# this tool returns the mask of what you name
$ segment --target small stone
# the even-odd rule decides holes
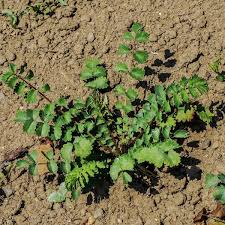
[[[211,141],[209,140],[203,140],[199,145],[199,147],[203,150],[207,149],[211,144]]]
[[[103,216],[104,212],[101,208],[99,208],[95,210],[93,214],[93,215],[95,219],[100,218]]]
[[[1,53],[0,54],[0,65],[3,65],[7,60],[5,56]]]
[[[88,219],[87,225],[91,225],[95,223],[95,218],[92,216],[91,215]]]
[[[123,221],[119,218],[118,217],[117,221],[120,225]]]
[[[6,57],[8,61],[12,61],[16,59],[16,55],[12,52],[10,51],[6,51]]]
[[[180,192],[179,192],[173,195],[173,201],[176,206],[179,206],[184,204],[186,200],[186,195]]]
[[[214,141],[212,145],[212,149],[217,149],[219,146],[219,142],[218,141]]]
[[[91,31],[87,36],[87,41],[89,42],[93,42],[95,39],[95,37],[93,33]]]
[[[6,197],[10,197],[13,193],[14,192],[11,188],[3,187],[2,190],[3,190]]]

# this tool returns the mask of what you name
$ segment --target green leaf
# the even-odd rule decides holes
[[[63,115],[63,117],[65,121],[66,124],[69,124],[72,120],[72,116],[70,112],[68,111],[66,111]]]
[[[31,151],[31,152],[27,154],[27,156],[32,162],[36,163],[38,158],[38,154],[36,150],[35,150]]]
[[[217,175],[214,175],[210,173],[208,174],[206,174],[205,179],[205,185],[207,189],[215,188],[220,182],[220,180]]]
[[[59,5],[66,6],[67,4],[67,0],[56,0],[61,4]]]
[[[18,122],[22,122],[23,123],[31,119],[29,115],[28,116],[27,111],[24,111],[18,110],[16,114],[16,119],[14,119]]]
[[[124,184],[128,184],[128,183],[132,182],[132,177],[130,176],[131,175],[126,172],[123,172],[122,175],[124,183]]]
[[[131,50],[131,49],[128,45],[124,44],[120,44],[118,48],[118,53],[122,55],[127,55]]]
[[[221,183],[225,184],[225,174],[220,173],[219,172],[218,177]]]
[[[135,79],[138,80],[142,80],[143,79],[145,74],[145,70],[141,68],[135,67],[137,68],[133,68],[130,73],[130,76]]]
[[[26,160],[18,160],[16,163],[16,167],[19,169],[23,168],[27,168],[29,166],[29,162]]]
[[[74,200],[77,200],[79,197],[81,193],[80,190],[72,190],[72,194],[71,192],[72,196],[73,201]]]
[[[10,63],[9,66],[10,71],[14,74],[16,73],[16,65],[12,63]]]
[[[30,69],[25,77],[25,79],[30,81],[31,80],[33,79],[34,75],[33,71],[31,70]]]
[[[171,127],[169,126],[165,126],[164,128],[163,126],[162,133],[164,138],[167,139],[171,136],[170,135]]]
[[[35,131],[37,126],[37,122],[32,120],[28,120],[26,121],[25,122],[23,128],[23,130],[29,134],[35,134],[36,132]]]
[[[131,88],[128,89],[126,94],[128,98],[132,101],[136,100],[138,98],[138,94],[136,90]]]
[[[136,51],[133,55],[134,58],[137,62],[142,64],[147,62],[148,58],[148,55],[147,51],[138,50],[140,51]]]
[[[149,34],[147,32],[141,31],[137,33],[135,37],[135,38],[138,42],[143,43],[147,42],[149,39]]]
[[[50,125],[48,123],[44,123],[42,124],[41,133],[42,138],[43,137],[47,137],[49,135],[50,129]]]
[[[18,81],[18,78],[16,76],[12,76],[9,80],[8,78],[7,84],[10,88],[14,89]]]
[[[50,87],[49,84],[46,84],[42,86],[41,89],[42,92],[45,93],[49,91],[50,91]]]
[[[88,157],[91,153],[92,149],[93,149],[92,144],[90,140],[86,138],[81,136],[81,137],[76,138],[74,146],[75,148],[75,154],[77,157],[84,158]]]
[[[100,77],[96,78],[96,79],[92,81],[87,83],[86,86],[93,89],[106,89],[108,86],[108,79],[105,77]]]
[[[71,143],[67,143],[65,144],[64,144],[61,150],[61,157],[62,157],[64,161],[71,162],[72,160],[72,156],[73,144]]]
[[[194,75],[190,80],[189,78],[189,89],[190,93],[194,99],[195,98],[196,98],[200,96],[208,91],[208,85],[205,79],[198,77],[198,75]]]
[[[48,161],[47,166],[50,173],[57,174],[58,168],[58,166],[55,160],[52,159]]]
[[[24,93],[26,88],[26,84],[23,82],[18,82],[14,90],[15,90],[15,92],[19,95],[25,94]]]
[[[125,89],[123,85],[120,84],[116,86],[115,89],[114,89],[117,95],[125,95],[126,93]]]
[[[115,67],[115,71],[118,72],[126,73],[130,71],[129,70],[128,67],[126,63],[117,63]]]
[[[29,103],[36,103],[37,99],[37,94],[38,92],[37,91],[32,89],[33,90],[29,90],[26,97],[26,101]]]
[[[49,151],[45,153],[43,152],[42,152],[47,159],[49,160],[53,160],[54,158],[54,154],[53,150],[49,150]]]
[[[216,201],[217,200],[219,201],[223,204],[225,204],[225,186],[223,185],[221,185],[215,188],[215,193],[214,191],[213,195]]]
[[[66,98],[61,97],[56,101],[56,105],[59,106],[63,107],[67,107],[68,103]]]
[[[93,74],[92,69],[88,68],[86,68],[81,72],[80,77],[80,79],[83,80],[87,80],[93,77]]]
[[[166,158],[165,157],[165,162],[164,162],[167,166],[172,167],[177,166],[179,165],[181,160],[180,158],[180,154],[174,151],[175,150],[172,150],[168,151],[168,154]]]
[[[143,25],[137,22],[133,23],[133,24],[131,28],[132,31],[136,33],[141,31],[142,29],[143,31]]]
[[[28,168],[29,173],[33,176],[37,175],[38,173],[38,169],[36,164],[34,163],[32,164],[30,164]]]
[[[96,66],[100,64],[100,60],[96,58],[89,58],[91,59],[86,59],[85,62],[85,66],[90,69],[92,69],[96,67]]]
[[[219,74],[219,70],[221,63],[220,59],[217,59],[217,60],[210,64],[209,65],[210,69],[214,72],[218,74]]]
[[[130,41],[133,40],[133,36],[131,32],[125,32],[123,36],[124,40]]]
[[[70,172],[71,172],[71,166],[70,162],[66,161],[67,162],[62,162],[61,164],[61,168],[64,173],[67,174]]]
[[[189,136],[189,132],[185,130],[177,130],[174,134],[174,138],[187,138]]]
[[[2,14],[7,16],[10,20],[11,25],[14,27],[18,24],[18,16],[12,11],[8,9],[5,10],[4,11],[3,9]]]
[[[212,119],[214,116],[214,114],[210,111],[208,107],[200,107],[196,110],[198,111],[196,112],[200,119],[204,122],[208,124],[212,121]]]
[[[55,126],[54,129],[54,134],[55,140],[59,140],[60,139],[62,135],[62,131],[61,127],[57,126]]]
[[[3,74],[0,78],[0,80],[6,83],[11,76],[13,76],[13,73],[10,71],[8,71],[4,73]]]
[[[65,201],[66,197],[66,196],[59,192],[55,192],[51,193],[48,197],[48,201],[51,202],[56,203],[60,203],[64,201]]]

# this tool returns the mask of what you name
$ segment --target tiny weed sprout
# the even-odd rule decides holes
[[[46,100],[47,104],[39,109],[18,110],[15,120],[21,123],[25,132],[50,139],[54,146],[54,153],[51,149],[43,155],[46,159],[49,173],[60,177],[61,183],[58,190],[54,192],[47,199],[52,202],[63,202],[69,194],[75,199],[84,191],[95,184],[96,179],[109,177],[114,182],[121,177],[126,185],[130,183],[142,163],[149,164],[157,168],[161,168],[165,165],[169,167],[177,167],[181,161],[180,153],[182,149],[177,139],[183,139],[189,136],[188,128],[184,126],[197,117],[208,125],[213,116],[208,107],[195,103],[197,99],[208,91],[207,81],[197,75],[188,78],[184,77],[179,81],[174,82],[167,86],[160,84],[153,87],[151,92],[146,95],[144,99],[140,99],[140,94],[136,88],[125,88],[121,83],[113,89],[117,101],[114,105],[110,105],[107,91],[110,86],[107,76],[107,71],[99,59],[92,58],[86,60],[80,76],[86,86],[91,90],[89,95],[85,100],[77,99],[72,101],[63,97],[51,102],[44,93],[50,90],[49,86],[45,85],[39,89],[34,88],[27,80],[33,79],[33,73],[27,73],[22,69],[24,76],[18,74],[14,65],[10,64],[9,69],[2,75],[1,80],[31,103],[35,102],[38,95]],[[119,47],[119,53],[124,55],[131,52],[136,64],[134,68],[129,69],[126,63],[118,63],[115,68],[116,72],[127,73],[138,81],[144,79],[145,71],[137,65],[148,63],[148,53],[143,50],[134,49],[134,43],[144,43],[148,41],[149,34],[145,32],[142,25],[138,23],[134,23],[129,31],[124,34],[124,41],[133,42],[133,46],[124,44]],[[27,168],[32,176],[37,173],[38,162],[35,151],[29,153],[26,158],[17,162],[18,168]]]
[[[209,66],[212,71],[217,74],[217,80],[222,82],[225,81],[225,72],[223,71],[221,71],[220,65],[221,67],[221,62],[218,58],[218,60],[215,60],[213,63],[209,64]]]
[[[38,14],[47,15],[53,15],[56,8],[60,6],[66,6],[67,4],[67,0],[57,0],[45,1],[41,0],[34,3],[32,3],[29,1],[28,5],[23,9],[22,10],[17,12],[13,12],[12,10],[8,9],[2,11],[2,14],[8,17],[11,25],[12,25],[13,28],[16,28],[20,21],[23,16],[23,15],[28,14],[31,12],[32,12],[38,15]]]
[[[205,187],[208,189],[212,190],[213,195],[214,199],[218,201],[223,204],[225,204],[225,175],[221,173],[217,175],[216,175],[209,173],[210,174],[206,174],[205,181]]]

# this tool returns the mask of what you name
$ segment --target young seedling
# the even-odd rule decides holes
[[[225,81],[225,73],[223,70],[222,72],[220,67],[221,65],[221,61],[219,59],[213,62],[214,63],[209,64],[210,69],[215,73],[217,74],[217,80],[222,82]]]
[[[92,58],[85,61],[84,69],[79,76],[92,91],[85,100],[78,99],[71,101],[63,97],[49,103],[39,109],[30,109],[17,111],[16,120],[22,123],[25,132],[48,138],[53,142],[55,149],[60,148],[60,157],[55,157],[52,151],[45,154],[48,164],[49,173],[56,175],[60,174],[62,182],[58,191],[52,193],[49,197],[49,201],[60,202],[65,200],[69,191],[75,200],[83,190],[88,186],[94,185],[93,179],[108,176],[115,182],[121,176],[125,184],[129,184],[141,163],[150,164],[157,168],[161,168],[165,165],[169,167],[174,167],[180,165],[181,157],[178,151],[181,147],[177,140],[187,138],[189,134],[188,129],[184,125],[197,117],[206,123],[210,122],[212,115],[208,108],[194,104],[198,98],[208,92],[208,86],[205,80],[196,75],[189,78],[184,78],[167,86],[161,84],[152,88],[153,90],[140,101],[138,90],[134,88],[126,88],[120,84],[115,87],[114,92],[118,100],[114,105],[110,105],[106,91],[109,85],[106,69],[102,65],[99,59]],[[126,39],[142,42],[147,41],[148,35],[143,31],[143,27],[139,24],[133,24],[130,32],[126,34]],[[136,49],[133,54],[136,63],[147,63],[147,54]],[[120,64],[120,71],[127,71],[131,74],[134,69],[137,80],[144,78],[140,74],[141,68],[135,68],[128,70],[127,64]],[[3,75],[3,81],[8,82],[8,77],[16,74],[14,67],[9,71],[9,75]],[[34,159],[32,164],[35,169],[37,164]],[[29,167],[29,163],[20,163],[24,166]]]
[[[214,199],[218,201],[223,204],[225,204],[225,175],[221,173],[220,173],[217,175],[216,175],[209,173],[210,174],[206,174],[205,181],[205,185],[207,189],[212,190]]]
[[[3,10],[2,13],[3,15],[7,16],[9,20],[12,27],[15,28],[16,28],[16,27],[18,24],[19,20],[19,16],[11,10],[7,9],[5,10]]]

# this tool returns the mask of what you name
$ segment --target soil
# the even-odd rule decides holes
[[[46,82],[50,84],[52,89],[49,98],[55,99],[62,95],[69,95],[74,98],[86,96],[87,91],[79,77],[83,62],[88,56],[98,56],[108,66],[110,83],[115,83],[121,78],[126,87],[137,85],[126,76],[120,77],[111,70],[113,65],[117,60],[116,50],[121,40],[121,36],[134,21],[140,21],[151,35],[151,42],[146,46],[151,55],[149,62],[150,72],[143,82],[138,83],[138,89],[142,92],[145,85],[153,85],[160,82],[166,84],[178,79],[183,76],[189,76],[196,73],[208,80],[210,91],[200,101],[211,106],[218,117],[212,126],[201,127],[198,123],[190,128],[191,135],[184,143],[184,150],[190,155],[184,159],[182,166],[171,171],[157,172],[158,180],[150,183],[141,183],[137,182],[126,188],[118,182],[114,186],[105,181],[94,192],[83,194],[77,202],[68,200],[64,203],[51,205],[46,199],[49,193],[55,188],[54,183],[49,183],[42,177],[31,178],[25,173],[18,177],[18,172],[11,174],[9,183],[4,183],[3,189],[6,194],[0,204],[0,225],[34,225],[38,224],[49,225],[57,223],[80,225],[89,224],[102,225],[106,224],[147,225],[193,225],[193,219],[204,206],[211,211],[216,205],[210,194],[204,188],[204,174],[208,172],[225,172],[225,160],[224,143],[225,139],[224,100],[225,87],[224,83],[216,81],[216,75],[209,71],[208,64],[218,58],[222,58],[222,66],[225,66],[225,0],[138,0],[79,0],[75,1],[69,0],[68,6],[57,8],[54,15],[50,16],[35,15],[25,15],[19,24],[19,29],[13,29],[6,18],[0,14],[0,62],[2,71],[6,70],[9,61],[21,66],[25,61],[37,76],[36,83]],[[0,84],[0,163],[4,158],[5,154],[22,146],[25,147],[33,144],[36,139],[23,133],[20,125],[14,122],[16,110],[28,107],[22,100],[16,96],[7,88]],[[8,8],[15,10],[20,10],[26,6],[29,0],[1,0],[0,5],[0,10]]]

